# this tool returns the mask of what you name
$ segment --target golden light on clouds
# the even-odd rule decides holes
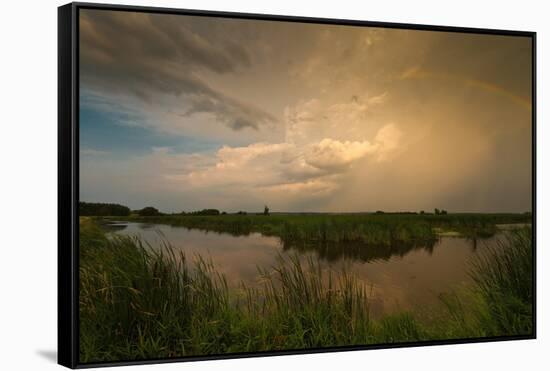
[[[167,211],[213,207],[230,211],[259,209],[268,203],[274,211],[349,211],[445,209],[456,211],[528,211],[531,206],[531,88],[531,39],[526,37],[471,34],[166,15],[81,10],[81,148],[81,192],[84,199],[122,202],[136,208],[151,200]],[[101,137],[112,137],[120,132],[120,138],[109,147]]]

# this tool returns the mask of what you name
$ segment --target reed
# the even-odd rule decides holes
[[[532,330],[533,306],[533,268],[532,231],[530,227],[508,233],[504,238],[499,240],[497,248],[491,248],[472,262],[471,275],[475,284],[475,289],[488,304],[488,308],[495,333],[520,334],[530,334]]]
[[[443,215],[406,213],[386,214],[273,214],[268,216],[251,214],[245,215],[234,214],[205,216],[201,215],[166,215],[146,217],[141,216],[117,217],[125,220],[167,224],[195,229],[228,233],[235,235],[246,235],[256,232],[266,235],[280,237],[284,243],[331,243],[350,242],[358,244],[384,246],[393,246],[401,244],[429,244],[438,239],[438,231],[452,231],[469,238],[485,238],[493,236],[497,230],[497,224],[516,223],[531,223],[531,216],[526,214],[449,214]]]
[[[261,285],[253,288],[242,285],[239,290],[229,288],[223,275],[218,274],[212,262],[199,256],[191,260],[175,251],[167,242],[161,249],[153,249],[135,237],[106,237],[92,219],[82,219],[80,230],[80,362],[113,361],[290,349],[301,349],[350,345],[379,344],[427,340],[531,333],[532,328],[531,258],[530,231],[526,229],[501,242],[504,246],[472,264],[473,285],[466,295],[456,293],[444,300],[447,310],[435,323],[420,323],[412,313],[399,313],[374,320],[369,312],[368,287],[345,270],[336,277],[313,259],[302,261],[296,254],[286,258],[281,257],[274,267],[259,269]]]
[[[286,260],[281,257],[278,264],[270,269],[259,269],[262,284],[258,289],[244,286],[236,292],[229,289],[224,277],[216,272],[211,262],[197,255],[192,263],[183,254],[177,254],[167,243],[161,250],[154,250],[136,238],[124,237],[106,238],[92,221],[81,224],[80,275],[80,356],[82,362],[138,359],[272,350],[314,348],[332,346],[375,343],[389,339],[382,333],[385,327],[375,325],[369,315],[367,288],[348,272],[342,272],[336,280],[329,271],[323,270],[318,262],[311,259],[304,263],[295,255]],[[398,339],[419,340],[408,333]],[[392,318],[387,323],[401,323],[401,318]]]
[[[471,261],[469,274],[473,280],[473,284],[457,292],[447,294],[442,297],[450,315],[450,319],[446,327],[447,335],[458,337],[464,337],[471,333],[480,336],[526,335],[533,334],[533,269],[532,230],[529,226],[519,230],[510,231],[497,241],[497,247],[489,247]]]

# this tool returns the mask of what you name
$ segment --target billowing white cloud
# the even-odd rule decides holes
[[[306,198],[328,195],[338,190],[346,173],[352,169],[354,164],[360,160],[372,157],[374,164],[399,148],[400,131],[394,124],[382,127],[371,141],[342,141],[330,138],[325,138],[315,143],[303,145],[291,142],[273,143],[261,142],[239,147],[224,146],[211,156],[207,166],[203,156],[198,156],[194,159],[189,156],[179,159],[185,161],[189,172],[165,176],[180,190],[201,189],[223,189],[225,193],[237,192],[251,197],[268,198],[289,194]],[[196,159],[198,166],[193,169],[193,163]]]
[[[373,109],[384,104],[387,99],[387,93],[374,96],[352,96],[347,101],[329,104],[320,98],[303,101],[292,107],[287,107],[285,115],[286,131],[285,140],[277,142],[258,141],[245,145],[224,145],[214,152],[208,153],[180,154],[174,152],[168,147],[156,147],[140,160],[144,169],[154,169],[148,177],[158,180],[158,184],[150,187],[161,187],[163,193],[180,194],[186,196],[200,194],[203,199],[194,201],[205,203],[204,199],[215,200],[218,207],[235,208],[243,204],[243,195],[249,203],[268,203],[279,209],[285,209],[301,203],[323,208],[322,199],[330,199],[342,188],[344,181],[349,183],[355,164],[362,164],[361,172],[370,172],[364,165],[375,166],[399,152],[402,145],[402,132],[395,123],[381,125],[370,120],[368,113]]]
[[[361,158],[370,153],[376,152],[378,145],[373,145],[367,141],[357,142],[359,141],[341,141],[325,138],[320,142],[312,146],[310,151],[304,155],[307,163],[319,169],[334,170],[339,170],[350,165],[353,162]]]
[[[226,187],[241,186],[243,190],[256,187],[275,184],[281,181],[284,166],[282,161],[286,152],[292,150],[292,145],[285,143],[256,143],[241,147],[234,147],[224,146],[213,155],[214,161],[210,166],[193,169],[188,173],[177,177],[183,188]],[[193,163],[188,158],[187,163]]]
[[[216,153],[219,160],[217,167],[222,169],[229,168],[238,168],[244,165],[254,163],[264,158],[277,157],[293,146],[287,143],[280,143],[272,144],[259,142],[243,147],[234,147],[224,146]]]

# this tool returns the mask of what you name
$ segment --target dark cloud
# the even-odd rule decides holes
[[[441,207],[451,211],[528,211],[532,202],[531,39],[521,37],[470,34],[199,17],[123,12],[81,11],[81,95],[101,111],[108,111],[151,127],[200,139],[197,150],[209,160],[181,157],[170,151],[141,158],[117,159],[115,155],[84,155],[82,194],[89,199],[110,200],[118,194],[120,203],[127,197],[130,204],[159,195],[171,205],[204,207],[203,200],[219,199],[220,207],[243,209],[260,199],[278,210],[306,211],[426,210]],[[367,142],[376,146],[387,140],[389,152],[360,155],[371,151],[353,146]],[[218,166],[218,152],[206,153],[219,144],[221,152],[232,154],[233,166]],[[377,132],[386,125],[394,125],[403,134],[393,141],[386,134],[377,139]],[[208,175],[191,181],[183,176],[190,171]],[[286,125],[273,125],[272,130],[261,130],[277,121],[269,112],[275,113]],[[134,170],[125,181],[120,178],[129,168]],[[311,150],[324,139],[326,145],[317,151]]]
[[[250,53],[243,47],[222,35],[207,37],[199,33],[192,27],[197,18],[155,14],[118,12],[97,10],[82,10],[80,20],[80,62],[82,86],[100,93],[121,94],[137,98],[141,101],[151,104],[162,100],[162,95],[185,96],[183,115],[188,116],[195,113],[210,113],[219,121],[236,130],[248,127],[257,129],[261,125],[274,122],[275,118],[267,112],[248,104],[236,100],[210,87],[199,75],[203,73],[225,74],[233,73],[251,66]]]
[[[189,98],[189,107],[181,116],[188,117],[198,113],[206,113],[213,114],[217,120],[224,123],[229,127],[235,130],[239,130],[245,128],[249,128],[258,129],[260,125],[266,125],[277,121],[272,115],[238,101],[232,98],[211,90],[207,93],[195,94]]]

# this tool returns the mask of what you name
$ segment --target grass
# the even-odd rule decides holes
[[[512,238],[501,242],[507,246],[472,265],[473,286],[461,294],[444,299],[440,317],[433,323],[421,323],[410,313],[400,313],[375,320],[370,317],[366,287],[352,275],[344,271],[336,277],[325,271],[312,259],[303,264],[296,255],[281,261],[273,268],[258,270],[263,284],[258,288],[242,286],[238,291],[230,290],[223,276],[217,273],[210,262],[198,256],[192,261],[174,251],[167,243],[161,250],[153,250],[136,238],[124,237],[107,238],[92,219],[82,219],[80,227],[80,362],[91,362],[276,350],[372,344],[498,335],[525,334],[531,332],[530,289],[530,228],[515,233]]]
[[[442,298],[452,316],[454,324],[454,329],[465,333],[477,331],[487,336],[512,335],[525,335],[533,333],[533,269],[532,232],[530,227],[508,233],[496,243],[499,245],[495,248],[488,247],[485,253],[480,254],[471,262],[470,273],[474,283],[461,297],[455,294]],[[462,300],[465,296],[470,297],[468,301]]]
[[[236,235],[245,235],[255,232],[270,236],[280,237],[283,242],[289,244],[306,243],[351,243],[375,246],[392,246],[409,244],[433,244],[437,239],[439,234],[452,232],[473,239],[493,236],[497,230],[497,224],[514,223],[531,223],[531,216],[524,214],[451,214],[443,215],[421,214],[273,214],[269,216],[257,215],[233,215],[202,216],[190,215],[170,215],[146,217],[133,216],[122,218],[127,220],[175,225],[195,229],[229,233]]]

